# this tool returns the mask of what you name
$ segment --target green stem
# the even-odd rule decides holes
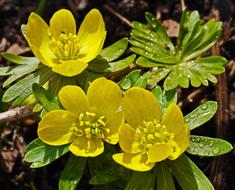
[[[40,0],[39,4],[37,8],[36,13],[41,16],[42,16],[44,10],[47,2],[47,0]]]

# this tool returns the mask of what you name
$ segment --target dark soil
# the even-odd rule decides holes
[[[216,116],[212,120],[202,127],[192,132],[204,136],[219,137],[225,139],[234,144],[235,140],[235,129],[232,128],[235,123],[235,37],[235,0],[189,0],[184,2],[189,10],[198,10],[202,18],[206,20],[215,17],[223,21],[224,28],[223,35],[215,48],[212,49],[209,53],[221,55],[228,59],[228,63],[226,67],[226,73],[218,77],[218,83],[216,86],[202,87],[198,89],[192,88],[185,90],[179,89],[179,101],[183,109],[184,113],[188,113],[201,103],[207,100],[218,100],[220,108]],[[60,173],[64,166],[67,156],[63,157],[46,167],[38,169],[30,169],[28,164],[23,161],[23,157],[26,145],[36,138],[37,117],[32,117],[21,121],[17,121],[0,125],[0,190],[56,190],[58,184]],[[107,45],[123,37],[128,37],[131,29],[125,22],[110,11],[111,8],[130,21],[136,20],[144,22],[144,12],[148,11],[154,14],[164,23],[173,38],[181,15],[181,5],[180,0],[117,0],[109,1],[93,0],[87,1],[65,0],[63,1],[56,0],[48,2],[42,16],[47,22],[55,11],[61,8],[66,8],[71,10],[77,18],[79,24],[86,13],[92,8],[98,8],[103,14],[108,32],[105,44]],[[21,33],[20,28],[21,24],[26,23],[30,12],[36,11],[39,1],[17,0],[0,0],[0,52],[7,51],[18,54],[28,55],[32,54],[27,47],[27,43]],[[231,190],[235,189],[235,151],[215,159],[213,158],[207,158],[191,157],[212,182],[217,190]],[[78,189],[88,189],[86,175]],[[2,112],[8,109],[9,105],[0,103],[0,111]],[[0,65],[4,66],[10,64],[0,57]],[[0,94],[5,90],[1,89]],[[0,81],[4,81],[3,77]]]

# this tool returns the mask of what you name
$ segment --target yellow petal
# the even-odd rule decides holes
[[[27,40],[29,43],[29,45],[33,45],[38,48],[39,48],[42,46],[48,46],[50,39],[48,35],[49,26],[48,28],[48,26],[40,16],[34,13],[31,13],[28,19],[28,22],[26,26],[26,34]]]
[[[93,138],[89,139],[83,136],[82,136],[77,139],[69,146],[69,150],[75,155],[77,156],[88,157],[94,157],[99,155],[104,151],[104,147],[103,142],[101,139],[97,139]]]
[[[106,127],[109,131],[109,133],[105,132],[104,134],[105,134],[104,142],[105,141],[108,143],[113,144],[117,144],[119,140],[119,135],[118,130],[119,132],[119,127],[125,122],[124,117],[124,116],[123,112],[119,112],[108,116],[107,118]]]
[[[83,71],[85,70],[88,65],[87,63],[82,61],[83,60],[78,59],[76,60],[71,60],[61,61],[61,63],[54,65],[52,68],[53,71],[60,74],[64,76],[71,77],[79,74]]]
[[[148,171],[152,169],[154,167],[155,163],[147,163],[147,155],[145,154],[137,154],[121,153],[117,153],[119,154],[115,154],[112,156],[115,161],[119,164],[129,169],[137,171]]]
[[[88,89],[87,96],[89,101],[90,107],[95,107],[96,109],[97,114],[99,114],[99,116],[109,116],[117,112],[120,112],[120,109],[122,97],[122,92],[119,86],[114,82],[103,77],[102,77],[93,81],[90,85]]]
[[[144,89],[137,87],[132,87],[124,93],[124,96],[122,105],[126,120],[131,126],[135,128],[136,127],[143,124],[143,121],[152,121],[155,119],[160,119],[161,114],[161,110],[159,102],[156,99],[154,95],[150,92]]]
[[[77,114],[78,115],[87,111],[88,111],[88,100],[86,95],[83,90],[79,87],[74,85],[68,85],[64,87],[59,91],[59,99],[64,108],[69,111]]]
[[[174,139],[178,146],[179,147],[179,151],[177,151],[170,156],[169,159],[174,160],[178,158],[183,152],[185,152],[188,147],[189,143],[190,135],[190,128],[187,124],[183,129]]]
[[[81,55],[84,62],[88,62],[94,59],[100,52],[103,46],[106,35],[105,25],[101,13],[96,9],[92,9],[86,16],[83,21],[79,29],[78,33],[78,37],[80,40],[81,47],[80,51],[80,55]]]
[[[50,145],[56,145],[54,146],[60,145],[67,144],[73,141],[75,137],[73,134],[73,132],[75,124],[77,118],[76,115],[75,115],[70,112],[63,110],[53,110],[45,115],[39,123],[38,131],[37,132],[40,139],[44,142]]]
[[[65,9],[62,9],[54,13],[50,21],[50,26],[51,32],[54,37],[58,37],[61,33],[65,33],[67,34],[69,33],[76,34],[76,23],[73,15],[70,11]]]
[[[45,65],[49,67],[53,67],[55,65],[59,63],[57,58],[55,56],[51,51],[49,48],[43,48],[39,49],[33,45],[30,46],[32,51],[37,58]]]
[[[168,132],[173,133],[176,135],[174,136],[178,136],[180,132],[184,129],[184,118],[182,113],[180,109],[176,104],[173,103],[169,105],[166,111],[163,116],[162,123],[162,124],[166,126]]]
[[[151,147],[148,151],[148,161],[151,162],[159,162],[166,159],[173,151],[173,148],[167,144],[163,144],[164,143],[160,144],[156,144]]]
[[[50,38],[48,35],[49,28],[48,26],[40,16],[34,13],[31,13],[29,17],[28,22],[26,26],[26,38],[33,52],[38,59],[44,64],[51,67],[52,66],[56,63],[57,63],[57,60],[53,53],[51,51],[49,47]]]
[[[142,149],[140,149],[140,145],[138,141],[135,138],[135,129],[133,129],[130,125],[126,124],[124,124],[120,127],[119,132],[119,144],[122,150],[127,153],[138,153],[142,151]]]

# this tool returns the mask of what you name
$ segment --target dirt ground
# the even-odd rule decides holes
[[[208,100],[217,100],[219,104],[219,108],[217,114],[212,120],[202,127],[194,131],[193,134],[223,138],[234,144],[235,140],[235,101],[235,12],[235,0],[189,0],[184,2],[189,10],[198,10],[202,18],[207,20],[213,17],[223,21],[223,34],[216,46],[212,48],[209,53],[216,55],[221,55],[227,58],[226,72],[218,77],[218,82],[216,86],[212,85],[206,87],[183,89],[178,89],[179,95],[179,102],[184,112],[187,113],[195,108],[199,104]],[[0,190],[56,190],[58,185],[59,177],[67,157],[65,156],[46,167],[38,169],[30,169],[28,164],[23,161],[24,152],[27,144],[36,138],[37,116],[33,116],[22,120],[5,123],[0,125]],[[46,8],[43,13],[43,18],[48,21],[52,14],[57,10],[61,8],[68,8],[73,12],[79,24],[86,13],[92,8],[97,8],[102,12],[106,24],[107,34],[105,45],[109,44],[123,37],[129,37],[130,30],[129,21],[137,20],[144,22],[144,12],[148,11],[156,15],[167,29],[168,33],[174,40],[177,34],[181,12],[181,4],[180,0],[114,0],[110,1],[92,0],[56,0],[52,1],[48,1]],[[32,55],[25,40],[20,31],[20,25],[27,22],[27,18],[31,12],[36,10],[38,5],[39,1],[17,0],[0,0],[0,52],[7,51],[15,54],[26,55]],[[191,157],[212,182],[217,190],[235,190],[235,150],[226,155],[216,158],[209,158]],[[78,190],[89,189],[89,185],[87,183],[88,175],[84,175]],[[6,111],[11,105],[0,103],[0,112]],[[9,64],[0,56],[0,65],[5,66]],[[0,96],[5,90],[0,88]],[[4,78],[0,78],[1,84]]]

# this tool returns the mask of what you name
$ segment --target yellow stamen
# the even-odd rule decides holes
[[[56,37],[52,36],[49,45],[52,51],[57,57],[60,61],[66,60],[77,59],[79,54],[80,49],[78,36],[70,33],[62,33],[58,36],[60,37],[54,38]]]
[[[87,137],[85,138],[99,138],[104,139],[105,135],[105,134],[110,133],[110,129],[106,128],[105,129],[106,124],[106,120],[104,116],[98,117],[96,117],[96,113],[91,112],[87,112],[84,114],[85,113],[81,113],[78,117],[78,121],[77,126],[75,131],[75,135],[79,136],[84,135]]]

